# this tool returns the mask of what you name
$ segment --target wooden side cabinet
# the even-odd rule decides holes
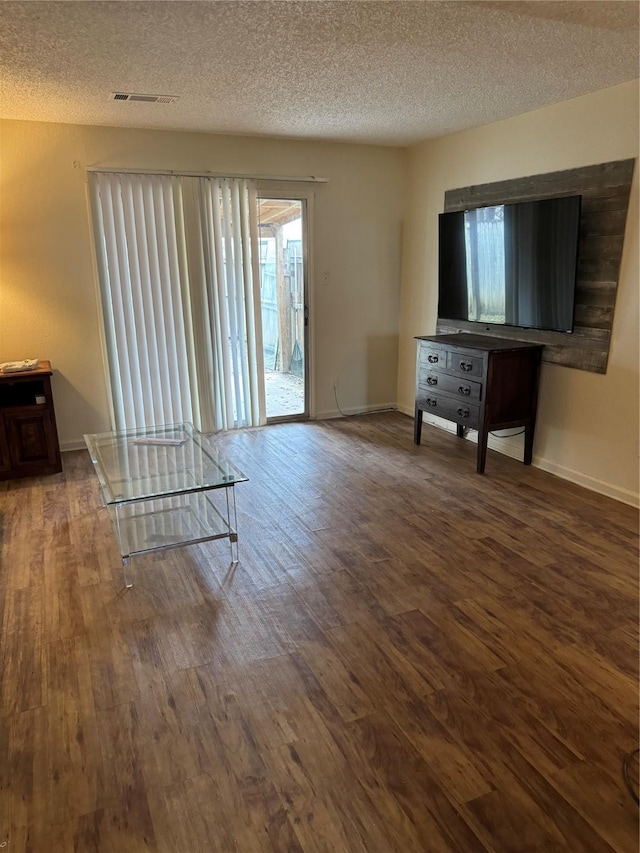
[[[536,416],[540,364],[543,345],[470,334],[461,333],[418,338],[418,352],[416,376],[415,423],[414,442],[420,444],[423,411],[457,423],[457,436],[463,437],[465,427],[478,430],[477,473],[484,473],[488,435],[491,430],[524,426],[524,464],[531,464]]]
[[[48,361],[40,361],[36,369],[19,373],[6,374],[0,373],[0,481],[20,477],[46,475],[60,472],[62,468],[51,385],[52,368]]]

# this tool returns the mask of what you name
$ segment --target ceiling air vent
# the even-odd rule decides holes
[[[169,104],[174,103],[178,100],[178,96],[164,95],[130,93],[112,92],[109,100],[120,101]]]

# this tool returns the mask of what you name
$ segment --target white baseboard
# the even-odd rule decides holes
[[[640,504],[640,496],[632,491],[615,485],[554,462],[535,453],[531,465],[549,473],[593,491],[637,508]],[[517,436],[502,437],[490,435],[488,441],[489,448],[515,459],[522,460],[523,456],[523,437]],[[423,421],[438,428],[456,434],[456,424],[423,413]],[[415,411],[404,406],[398,406],[398,411],[413,417]],[[473,443],[477,443],[477,431],[472,431],[466,438]]]
[[[86,444],[83,439],[75,439],[71,440],[60,442],[60,448],[61,452],[75,451],[80,450],[86,450]]]
[[[632,491],[593,477],[534,455],[533,464],[543,470],[584,487],[590,490],[612,498],[636,508],[640,507],[640,496]]]
[[[396,411],[398,408],[396,403],[382,403],[363,407],[344,407],[341,412],[337,409],[329,410],[322,412],[317,412],[314,417],[315,420],[320,420],[338,418],[345,416],[357,415],[362,414],[372,413],[380,411]]]

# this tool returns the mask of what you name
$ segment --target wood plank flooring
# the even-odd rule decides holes
[[[86,452],[64,454],[64,474],[0,486],[1,554],[0,613],[0,839],[8,853],[88,851],[347,853],[474,853],[478,851],[637,851],[637,808],[621,782],[621,758],[638,744],[638,547],[636,511],[490,451],[485,477],[474,474],[475,446],[426,425],[422,447],[412,445],[412,419],[392,413],[327,422],[276,426],[224,435],[217,440],[251,480],[237,487],[241,563],[230,571],[228,543],[215,542],[138,558],[132,565],[134,588],[125,592],[116,545]]]

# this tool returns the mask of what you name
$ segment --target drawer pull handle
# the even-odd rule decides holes
[[[460,407],[457,410],[458,415],[465,418],[469,417],[470,413],[468,409],[464,409]]]
[[[439,359],[436,355],[429,354],[428,357],[428,362],[431,363],[438,363]]]
[[[437,377],[429,376],[427,378],[427,384],[431,386],[436,386],[438,382]]]
[[[459,365],[460,369],[463,371],[467,372],[472,370],[474,365],[470,362],[461,361]]]
[[[469,396],[471,391],[470,387],[468,386],[459,386],[458,391],[458,393],[465,396]]]
[[[432,407],[436,407],[437,405],[437,400],[433,398],[426,398],[426,402],[427,406]]]

